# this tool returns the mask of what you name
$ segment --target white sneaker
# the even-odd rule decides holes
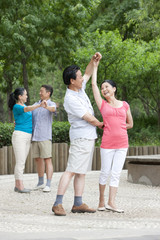
[[[50,192],[51,190],[49,186],[45,186],[45,189],[44,187],[43,192]]]
[[[42,185],[37,185],[32,189],[35,190],[44,189],[45,188],[45,184],[40,184]]]

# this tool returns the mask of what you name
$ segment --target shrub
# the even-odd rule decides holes
[[[4,146],[8,146],[11,145],[11,137],[14,130],[14,124],[12,123],[1,123],[0,121],[0,148]]]
[[[52,125],[52,142],[58,143],[59,142],[69,142],[69,132],[70,124],[67,122],[60,122],[54,121]],[[4,123],[0,122],[0,148],[4,146],[8,146],[12,144],[11,141],[12,134],[14,130],[14,124],[12,123]]]
[[[144,127],[139,130],[139,131],[134,130],[134,128],[128,131],[129,139],[130,146],[131,145],[137,146],[152,145],[159,145],[160,143],[160,132],[156,130],[158,129],[155,127],[149,126],[145,128]]]
[[[157,127],[156,122],[154,119],[138,119],[134,121],[134,125],[133,129],[128,130],[129,140],[129,144],[134,146],[151,145],[160,145],[160,132]],[[52,125],[52,142],[55,143],[59,143],[64,142],[68,143],[70,142],[69,137],[69,131],[70,125],[68,122],[64,122],[54,121]],[[0,148],[4,146],[8,146],[11,145],[11,137],[14,130],[14,124],[12,123],[1,123],[0,121]],[[101,138],[103,133],[103,130],[97,128],[98,138],[96,142],[96,146],[100,146],[101,142]]]
[[[54,121],[52,125],[52,142],[56,143],[65,142],[67,143],[70,142],[69,137],[69,132],[70,124],[67,122],[62,122]]]
[[[129,139],[130,145],[135,145],[133,146],[139,145],[137,146],[152,145],[159,145],[160,143],[160,132],[158,129],[157,123],[157,119],[155,117],[151,116],[152,117],[142,117],[134,119],[134,126],[132,129],[128,130]]]

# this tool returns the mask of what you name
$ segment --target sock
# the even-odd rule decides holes
[[[63,195],[57,195],[56,198],[56,202],[55,200],[54,206],[57,206],[58,204],[62,204]]]
[[[43,184],[44,184],[44,177],[39,177],[39,180],[37,186],[39,186]]]
[[[51,183],[51,179],[47,179],[47,181],[46,186],[50,187]]]
[[[74,199],[74,206],[78,206],[82,205],[82,196],[75,196]]]

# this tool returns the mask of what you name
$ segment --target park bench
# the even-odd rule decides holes
[[[155,155],[129,156],[126,157],[128,173],[127,180],[132,183],[136,183],[154,186],[160,186],[160,154],[155,154]]]

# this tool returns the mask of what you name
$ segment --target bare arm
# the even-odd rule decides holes
[[[83,119],[89,123],[94,126],[96,126],[100,128],[104,127],[103,126],[103,122],[101,122],[92,115],[90,113],[86,113],[83,117]]]
[[[35,110],[37,108],[41,107],[41,104],[37,104],[39,105],[33,105],[25,107],[24,108],[24,112],[27,112]]]
[[[97,85],[97,73],[98,65],[97,67],[95,66],[93,71],[92,80],[92,88],[94,97],[97,105],[100,110],[102,103],[102,97],[101,97],[99,89]]]
[[[91,59],[91,60],[87,66],[85,72],[84,76],[83,77],[83,78],[87,83],[90,78],[93,72],[93,59]]]
[[[43,107],[49,111],[51,112],[55,112],[56,110],[57,109],[53,106],[49,106],[47,105],[47,101],[45,99],[43,102]]]
[[[133,120],[132,115],[130,109],[130,107],[127,112],[126,126],[127,129],[133,128]]]
[[[93,73],[94,67],[94,61],[99,59],[100,60],[102,56],[101,55],[99,52],[96,52],[92,57],[89,63],[86,68],[85,73],[83,77],[83,78],[87,83]]]
[[[57,109],[53,106],[48,106],[46,100],[43,100],[40,104],[28,106],[26,107],[24,107],[24,112],[27,112],[32,111],[40,107],[44,107],[45,108],[51,112],[55,112],[56,110]]]
[[[51,112],[55,112],[56,110],[56,108],[52,106],[46,106],[48,107],[44,107]]]

